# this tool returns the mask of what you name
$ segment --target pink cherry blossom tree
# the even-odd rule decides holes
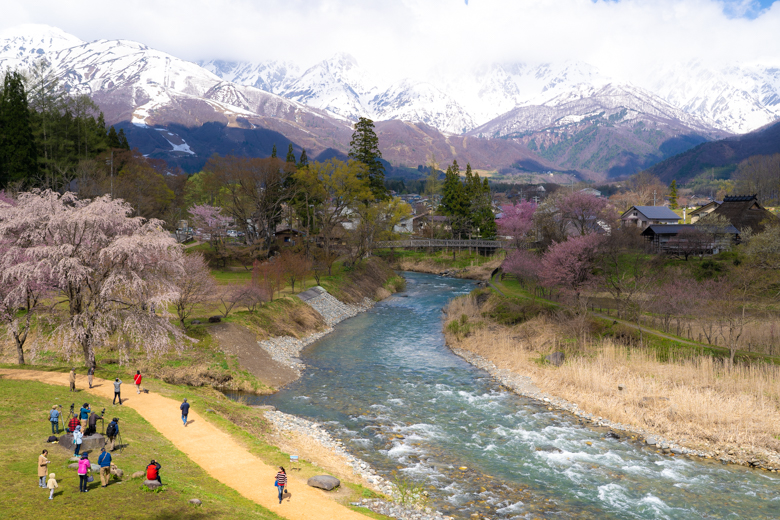
[[[581,290],[593,281],[593,269],[601,239],[598,235],[571,236],[565,241],[558,243],[554,242],[541,259],[540,278],[543,285],[550,287],[557,287],[574,294],[579,301]]]
[[[204,233],[209,236],[208,241],[212,247],[217,258],[225,259],[226,255],[226,248],[225,239],[227,235],[227,231],[234,221],[232,217],[221,214],[222,208],[211,206],[207,204],[201,205],[195,205],[190,208],[189,212],[193,219],[193,227],[202,229]]]
[[[50,288],[48,271],[44,269],[33,271],[26,267],[26,254],[24,250],[13,247],[12,239],[8,237],[1,237],[0,242],[0,322],[5,324],[8,335],[13,338],[17,351],[17,358],[20,365],[25,363],[24,348],[32,323],[33,316],[43,308],[42,302],[49,292]],[[14,200],[6,196],[4,192],[0,192],[0,220],[4,220],[7,212],[16,205]]]
[[[514,275],[520,283],[529,289],[535,297],[536,289],[539,283],[540,271],[540,263],[541,259],[538,255],[527,250],[519,249],[509,253],[502,264],[502,268],[504,272]]]
[[[502,217],[496,221],[500,233],[506,235],[513,237],[517,248],[520,248],[522,242],[528,233],[533,229],[534,225],[533,217],[537,207],[536,203],[528,201],[523,201],[516,205],[502,205]]]
[[[72,193],[60,194],[47,190],[19,194],[15,206],[3,207],[0,222],[0,239],[8,242],[8,253],[19,259],[20,269],[26,269],[43,279],[44,273],[57,296],[54,307],[67,307],[67,317],[54,331],[53,338],[58,339],[68,358],[78,346],[83,354],[86,366],[95,368],[95,348],[106,343],[113,337],[125,339],[124,344],[134,343],[140,345],[149,355],[180,346],[184,336],[179,329],[171,325],[167,309],[179,293],[173,280],[182,267],[182,249],[164,229],[161,221],[130,216],[133,210],[126,202],[106,196],[88,200],[80,200]]]

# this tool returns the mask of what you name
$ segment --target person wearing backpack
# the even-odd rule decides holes
[[[135,376],[134,377],[134,385],[135,383],[137,389],[137,393],[140,394],[141,392],[141,385],[142,377],[139,370],[137,370],[137,372]]]
[[[105,488],[108,484],[110,477],[110,469],[112,458],[110,453],[106,452],[105,447],[101,448],[101,453],[98,459],[98,463],[100,467],[100,471],[101,487]]]
[[[108,439],[107,444],[109,451],[113,451],[115,439],[119,432],[118,424],[119,418],[113,418],[111,422],[107,425],[106,430],[106,435]]]
[[[58,422],[59,424],[60,413],[55,404],[49,414],[49,419],[51,423],[52,433],[53,435],[57,435],[59,433]]]
[[[91,464],[88,458],[88,453],[83,453],[78,463],[79,487],[80,492],[88,492],[87,486],[88,482],[88,474],[91,470]]]
[[[116,404],[116,400],[119,399],[119,405],[122,405],[122,401],[120,391],[120,389],[122,382],[119,378],[116,378],[113,384],[114,386],[114,399],[111,405]]]
[[[73,434],[73,443],[75,446],[74,456],[78,456],[83,440],[83,433],[81,430],[81,425],[77,425]]]
[[[48,466],[51,462],[47,459],[48,451],[44,449],[39,457],[38,462],[38,467],[39,487],[45,488],[45,480],[47,473]]]

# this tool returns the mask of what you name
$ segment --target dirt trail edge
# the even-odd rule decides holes
[[[139,395],[135,393],[133,385],[124,383],[123,404],[136,411],[179,449],[215,479],[236,490],[245,497],[282,516],[291,520],[328,519],[347,519],[366,520],[367,517],[329,499],[322,490],[309,487],[304,480],[288,473],[289,495],[279,505],[276,487],[272,486],[277,469],[265,463],[241,446],[228,434],[214,426],[192,409],[189,413],[190,424],[185,428],[181,420],[179,402],[153,393]],[[5,379],[30,380],[48,384],[68,386],[68,374],[64,373],[9,369],[0,369],[0,376]],[[110,400],[113,396],[113,386],[111,381],[95,379],[93,385],[100,385],[89,390],[86,376],[77,375],[77,388]]]

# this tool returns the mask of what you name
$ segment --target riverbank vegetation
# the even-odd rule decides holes
[[[740,245],[726,244],[717,255],[700,249],[692,255],[672,255],[652,252],[634,230],[618,226],[614,210],[605,201],[580,193],[556,198],[555,205],[538,208],[527,202],[512,208],[498,227],[517,239],[517,249],[509,253],[502,267],[504,272],[492,280],[495,290],[481,290],[452,302],[448,308],[444,329],[451,346],[477,353],[500,367],[531,376],[543,391],[570,400],[589,413],[672,439],[683,445],[751,464],[772,458],[777,468],[780,447],[780,360],[777,340],[779,272],[774,264],[780,247],[778,223],[767,222],[754,232],[743,229]],[[698,230],[708,243],[718,243],[719,223],[713,218]],[[557,367],[547,359],[555,351],[563,354],[565,361]]]

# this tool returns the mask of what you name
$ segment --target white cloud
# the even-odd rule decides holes
[[[557,0],[391,0],[379,2],[355,2],[351,0],[265,0],[261,3],[248,0],[170,0],[162,1],[131,0],[112,4],[101,0],[66,1],[40,0],[5,6],[0,29],[24,23],[44,23],[56,26],[85,40],[121,38],[135,40],[188,60],[220,58],[237,60],[290,59],[306,66],[342,50],[353,54],[363,67],[394,76],[417,76],[435,73],[455,74],[474,64],[497,61],[545,62],[568,59],[587,61],[611,75],[641,82],[644,75],[661,63],[697,60],[711,64],[765,62],[780,64],[780,1],[768,6],[767,0],[625,0],[621,1]]]

